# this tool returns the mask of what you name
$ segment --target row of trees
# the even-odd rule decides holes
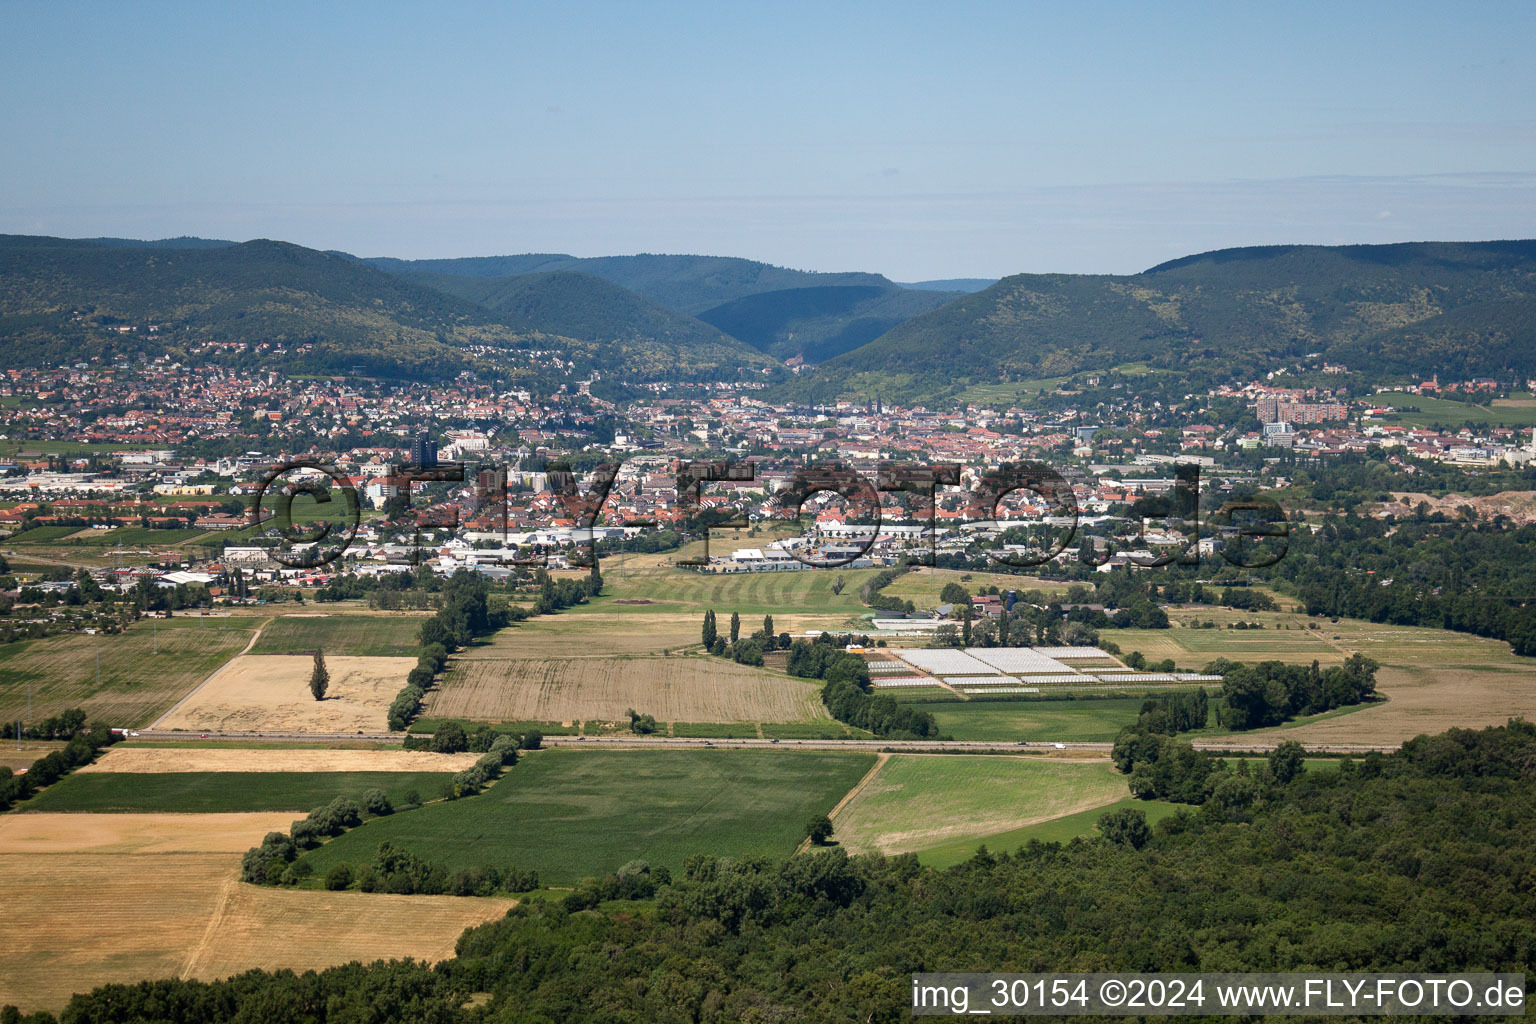
[[[45,721],[39,726],[24,730],[26,734],[35,738],[67,741],[63,749],[52,751],[33,762],[24,774],[14,774],[9,766],[0,765],[0,811],[8,810],[76,769],[94,761],[100,750],[114,742],[117,738],[107,726],[96,724],[87,727],[84,711],[72,709]]]
[[[1193,692],[1158,695],[1145,699],[1141,707],[1137,723],[1138,727],[1151,733],[1172,734],[1202,729],[1207,726],[1209,718],[1209,696],[1202,686]]]
[[[813,642],[795,641],[788,650],[787,671],[793,676],[825,680],[820,698],[832,717],[856,728],[866,729],[877,736],[899,739],[917,739],[938,737],[938,725],[930,713],[897,702],[887,695],[872,695],[868,668],[863,658],[844,649],[859,640],[859,646],[867,646],[868,638],[822,633]]]
[[[516,893],[536,890],[541,886],[537,872],[512,866],[481,865],[449,871],[387,841],[380,845],[373,862],[355,871],[349,863],[339,862],[328,869],[323,882],[326,889],[336,891],[353,888],[366,893],[378,892],[406,895],[425,894],[467,896],[490,896],[500,892]]]
[[[1340,665],[1322,669],[1315,659],[1309,667],[1270,661],[1248,666],[1220,659],[1207,667],[1206,672],[1224,676],[1221,723],[1230,729],[1243,730],[1279,724],[1293,717],[1320,713],[1340,707],[1358,704],[1374,698],[1378,662],[1357,653]]]
[[[309,875],[313,867],[300,856],[324,841],[359,825],[368,817],[385,816],[395,811],[387,795],[381,789],[365,792],[362,805],[349,797],[340,796],[292,824],[288,833],[270,831],[259,845],[248,850],[242,858],[241,879],[246,882],[269,885],[293,885]],[[472,766],[455,774],[445,795],[449,799],[475,795],[517,761],[517,740],[510,736],[498,736],[484,755]]]
[[[706,652],[719,656],[728,656],[738,663],[759,666],[764,664],[763,654],[778,649],[788,649],[791,641],[788,632],[775,634],[772,614],[765,614],[761,628],[745,638],[741,636],[741,622],[739,613],[733,612],[729,624],[729,640],[719,632],[716,613],[712,610],[707,610],[704,615],[701,631],[701,641]]]

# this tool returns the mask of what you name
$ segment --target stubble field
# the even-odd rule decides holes
[[[290,732],[324,734],[387,731],[387,710],[416,660],[411,658],[326,656],[330,685],[325,699],[317,702],[307,688],[314,660],[303,655],[243,655],[231,661],[186,700],[155,723],[157,729],[196,732]]]
[[[630,708],[664,721],[703,722],[796,722],[828,719],[817,686],[719,658],[674,656],[670,657],[487,660],[470,658],[454,665],[430,700],[426,714],[432,717],[498,721],[531,720],[538,721],[621,720]]]
[[[95,762],[79,769],[76,774],[104,772],[149,774],[227,772],[453,772],[469,767],[480,755],[472,753],[441,754],[428,751],[333,749],[293,749],[274,747],[228,747],[202,748],[119,745],[108,749]]]
[[[1181,666],[1201,666],[1219,656],[1246,662],[1272,660],[1306,665],[1315,659],[1325,668],[1359,652],[1380,662],[1376,688],[1387,700],[1377,705],[1277,730],[1262,730],[1244,735],[1323,743],[1391,744],[1454,727],[1501,725],[1513,717],[1536,718],[1536,662],[1515,657],[1506,643],[1465,634],[1419,627],[1381,625],[1346,619],[1337,622],[1281,613],[1234,613],[1224,609],[1200,614],[1222,623],[1237,617],[1266,623],[1264,630],[1117,630],[1105,632],[1126,651],[1139,650],[1154,660],[1172,656]],[[1291,625],[1291,629],[1273,628],[1280,623]]]

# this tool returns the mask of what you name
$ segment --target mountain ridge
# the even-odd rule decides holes
[[[957,393],[968,386],[1042,379],[1136,362],[1171,370],[1204,370],[1223,377],[1262,376],[1276,361],[1314,353],[1379,374],[1536,375],[1536,321],[1523,318],[1526,301],[1536,296],[1536,241],[1501,240],[1490,242],[1397,243],[1385,246],[1256,246],[1192,254],[1133,275],[1020,274],[907,321],[866,345],[837,356],[787,387],[793,395],[878,394],[894,400],[930,400]]]

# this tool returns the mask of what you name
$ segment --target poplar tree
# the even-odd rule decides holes
[[[316,701],[323,700],[327,691],[330,677],[324,659],[322,651],[316,650],[314,654],[314,662],[309,687]]]

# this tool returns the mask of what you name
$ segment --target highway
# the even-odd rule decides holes
[[[1108,742],[1030,740],[1023,744],[1016,742],[881,740],[778,740],[750,738],[738,739],[613,735],[582,737],[545,735],[542,743],[547,747],[630,749],[777,749],[856,750],[940,754],[1048,754],[1063,751],[1107,757],[1113,746]],[[403,742],[403,733],[314,734],[310,733],[199,733],[157,730],[140,730],[136,739],[158,741],[214,740],[231,742],[294,743],[368,742],[398,744]],[[1194,739],[1195,748],[1214,754],[1268,754],[1280,740],[1269,738],[1242,739]],[[1332,744],[1305,745],[1308,754],[1358,756],[1373,751],[1387,753],[1397,750],[1397,745]]]

